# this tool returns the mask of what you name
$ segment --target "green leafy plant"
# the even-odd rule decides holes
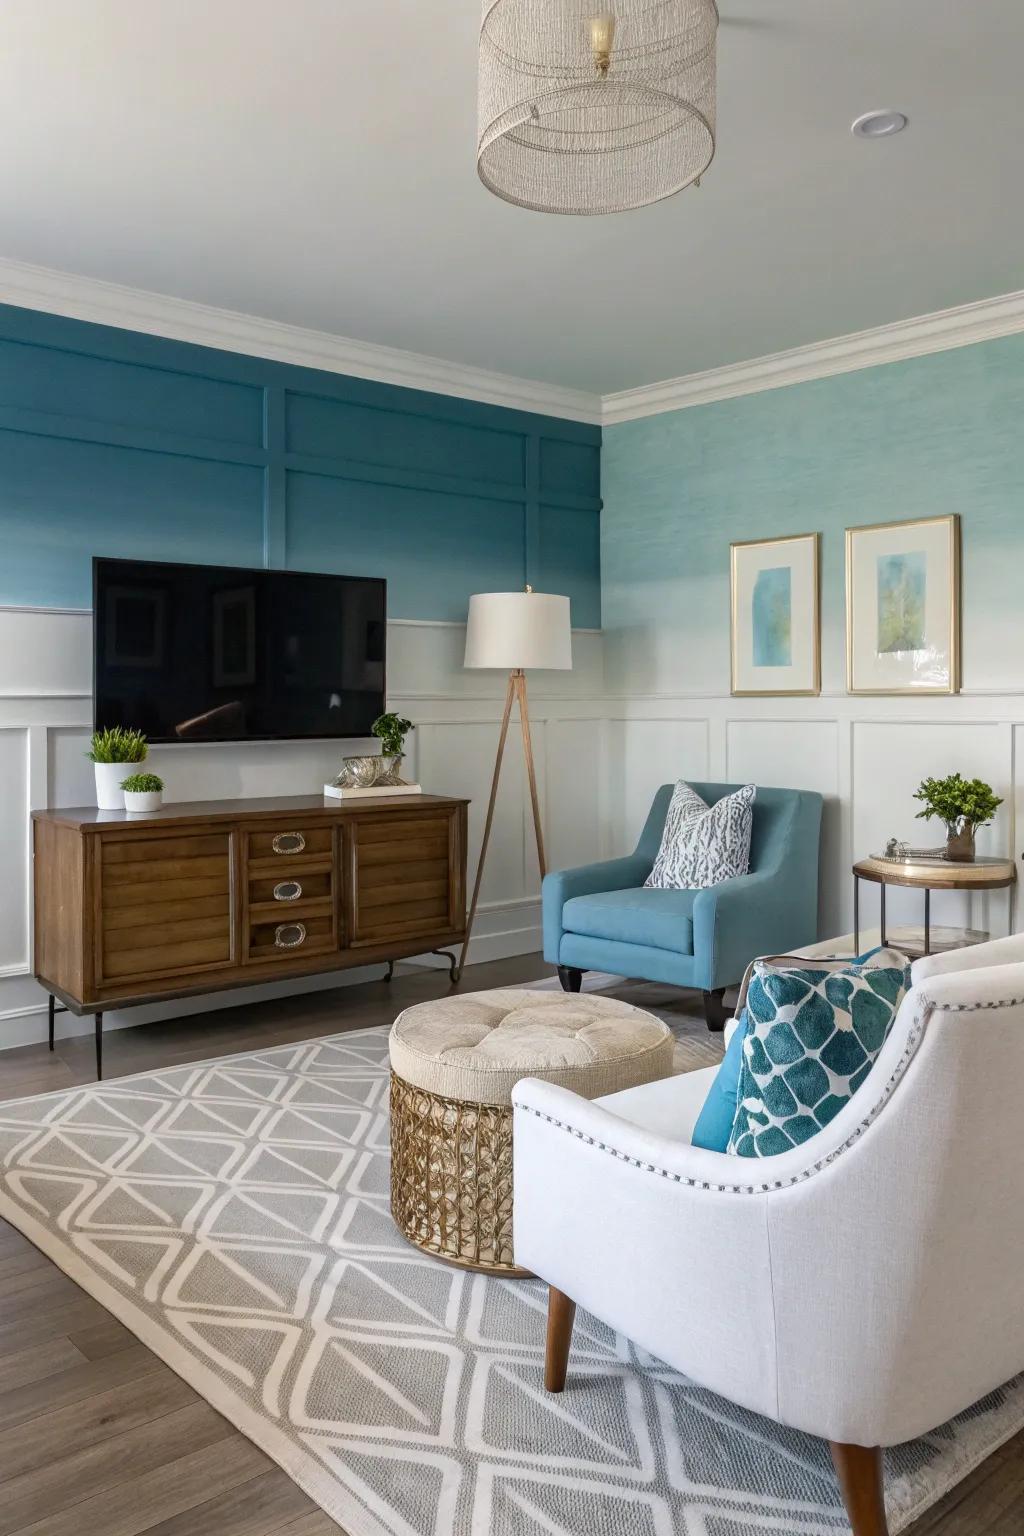
[[[164,782],[157,774],[150,772],[129,775],[121,782],[120,789],[133,793],[149,793],[162,791],[164,787]]]
[[[412,722],[393,713],[384,713],[376,719],[371,727],[372,733],[380,739],[382,747],[382,753],[387,756],[398,756],[404,752],[404,739],[407,733],[414,728]]]
[[[91,746],[86,755],[93,763],[104,763],[123,764],[140,762],[146,759],[148,748],[145,735],[140,731],[117,726],[95,731],[91,739]]]
[[[988,824],[1003,801],[988,784],[978,779],[965,780],[958,772],[943,779],[926,778],[913,797],[924,803],[924,809],[917,813],[917,819],[937,817],[944,823],[951,834]]]

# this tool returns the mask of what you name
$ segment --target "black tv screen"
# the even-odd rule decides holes
[[[100,728],[119,725],[141,729],[153,743],[288,738],[364,737],[385,706],[386,582],[381,579],[255,569],[99,559],[94,559],[94,726]]]

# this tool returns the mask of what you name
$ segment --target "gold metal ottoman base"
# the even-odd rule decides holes
[[[390,1095],[391,1129],[391,1206],[394,1219],[401,1233],[418,1248],[461,1268],[525,1277],[530,1271],[515,1266],[512,1242],[513,1184],[512,1107],[450,1100],[411,1085],[392,1072]]]

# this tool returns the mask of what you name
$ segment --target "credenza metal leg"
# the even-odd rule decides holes
[[[102,1070],[103,1012],[97,1012],[95,1016],[95,1040],[96,1062],[96,1075],[97,1081],[102,1080]]]
[[[443,958],[448,961],[450,978],[450,983],[455,984],[460,979],[461,973],[461,969],[456,955],[446,950],[438,949],[430,950],[430,953]]]
[[[69,1011],[65,1004],[57,1005],[55,997],[52,993],[48,995],[48,1043],[49,1051],[53,1052],[55,1048],[55,1017],[57,1013],[64,1013]]]

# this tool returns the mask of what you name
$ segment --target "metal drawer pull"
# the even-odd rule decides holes
[[[290,949],[300,946],[305,940],[307,936],[307,930],[302,922],[278,925],[275,930],[275,946],[284,949]]]
[[[283,902],[288,902],[296,900],[302,895],[302,885],[297,881],[287,881],[276,884],[273,889],[273,896],[276,901]]]
[[[301,832],[287,832],[277,834],[273,837],[272,844],[273,852],[279,854],[294,854],[303,851],[305,847],[305,838]]]

